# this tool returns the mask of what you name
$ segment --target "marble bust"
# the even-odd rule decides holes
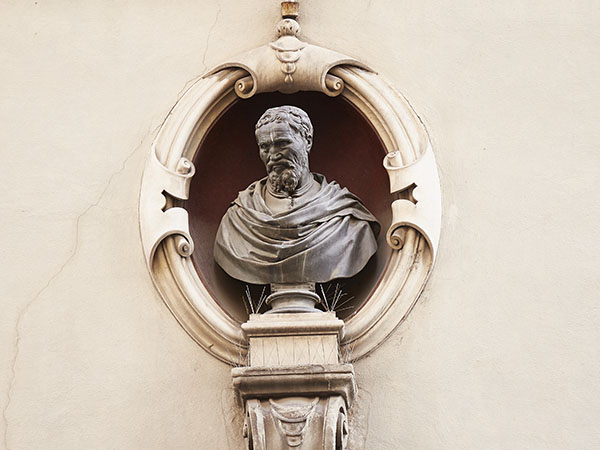
[[[358,198],[335,182],[328,182],[324,176],[310,171],[309,158],[313,137],[313,127],[306,112],[294,106],[283,106],[268,109],[257,122],[255,132],[260,157],[266,168],[267,176],[251,184],[237,196],[221,220],[214,246],[214,259],[232,277],[248,283],[259,284],[279,283],[283,284],[325,282],[338,278],[350,277],[360,272],[376,251],[380,225]]]

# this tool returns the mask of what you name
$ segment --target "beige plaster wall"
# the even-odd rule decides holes
[[[401,329],[372,356],[356,364],[361,397],[353,409],[353,450],[519,449],[588,450],[600,448],[600,327],[597,174],[600,164],[600,30],[600,8],[596,1],[415,1],[301,0],[303,35],[310,41],[341,50],[370,64],[406,94],[429,128],[441,173],[444,202],[443,232],[438,263],[421,300]],[[153,135],[187,83],[223,59],[262,44],[272,37],[279,10],[278,1],[37,1],[4,1],[0,6],[0,83],[1,203],[0,226],[2,312],[0,316],[0,447],[13,450],[52,449],[241,449],[240,424],[230,388],[229,369],[193,344],[161,302],[145,269],[137,226],[137,199],[140,179]]]

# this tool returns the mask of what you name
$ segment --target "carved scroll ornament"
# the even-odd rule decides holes
[[[249,98],[258,93],[279,91],[285,93],[292,93],[300,91],[319,91],[331,96],[336,96],[342,93],[344,86],[343,79],[330,73],[331,68],[342,65],[358,67],[368,70],[367,66],[355,59],[328,49],[303,42],[297,36],[300,31],[300,25],[293,19],[283,19],[277,26],[278,39],[271,43],[257,48],[234,58],[230,61],[217,66],[209,75],[216,73],[227,68],[242,68],[248,74],[235,81],[235,92],[241,98]]]
[[[281,450],[293,448],[345,450],[348,436],[347,410],[351,405],[357,390],[352,362],[377,348],[405,319],[423,289],[434,263],[439,239],[441,210],[439,181],[433,152],[424,126],[407,101],[379,76],[356,59],[299,40],[296,1],[283,2],[284,19],[277,25],[277,37],[273,42],[248,52],[220,65],[194,83],[172,109],[155,139],[143,177],[140,198],[140,229],[146,261],[154,282],[164,301],[182,326],[195,341],[214,356],[230,364],[243,366],[232,369],[233,384],[244,405],[245,415],[244,435],[248,450]],[[383,165],[390,180],[390,192],[397,197],[391,204],[392,222],[387,226],[386,239],[393,252],[375,290],[361,309],[344,322],[336,317],[334,312],[289,312],[274,308],[271,314],[252,314],[245,324],[236,321],[220,307],[200,278],[191,260],[194,244],[189,232],[189,217],[184,205],[195,170],[192,161],[209,129],[227,108],[240,99],[250,98],[258,93],[276,91],[290,94],[299,91],[318,91],[330,96],[341,95],[356,107],[375,129],[387,152]],[[272,292],[273,305],[294,290]]]
[[[195,341],[216,357],[233,365],[244,358],[248,344],[239,323],[222,310],[199,277],[189,257],[193,250],[193,243],[189,233],[188,214],[181,204],[188,196],[189,183],[195,172],[191,162],[210,126],[238,98],[248,98],[260,92],[314,90],[333,96],[341,95],[358,109],[375,129],[388,153],[383,164],[390,179],[391,192],[405,193],[391,204],[393,220],[386,233],[388,243],[395,249],[375,290],[362,308],[345,322],[345,336],[341,342],[342,350],[356,360],[366,355],[382,343],[405,318],[421,292],[434,263],[439,236],[441,209],[438,175],[429,139],[423,124],[405,99],[378,75],[355,59],[318,46],[302,42],[298,37],[299,26],[291,19],[284,19],[278,26],[278,36],[274,42],[250,51],[219,66],[195,82],[172,109],[155,139],[142,183],[140,202],[141,233],[146,260],[154,281],[164,300],[179,322]]]

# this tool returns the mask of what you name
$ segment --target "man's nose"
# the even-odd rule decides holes
[[[281,158],[282,156],[281,150],[275,146],[271,146],[269,150],[269,158],[273,160],[277,160]]]

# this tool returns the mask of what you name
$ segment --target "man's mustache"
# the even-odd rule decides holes
[[[270,172],[274,169],[280,168],[281,169],[288,169],[286,168],[294,169],[299,166],[295,162],[287,159],[279,159],[279,160],[271,162],[268,163],[266,167],[268,172]]]

